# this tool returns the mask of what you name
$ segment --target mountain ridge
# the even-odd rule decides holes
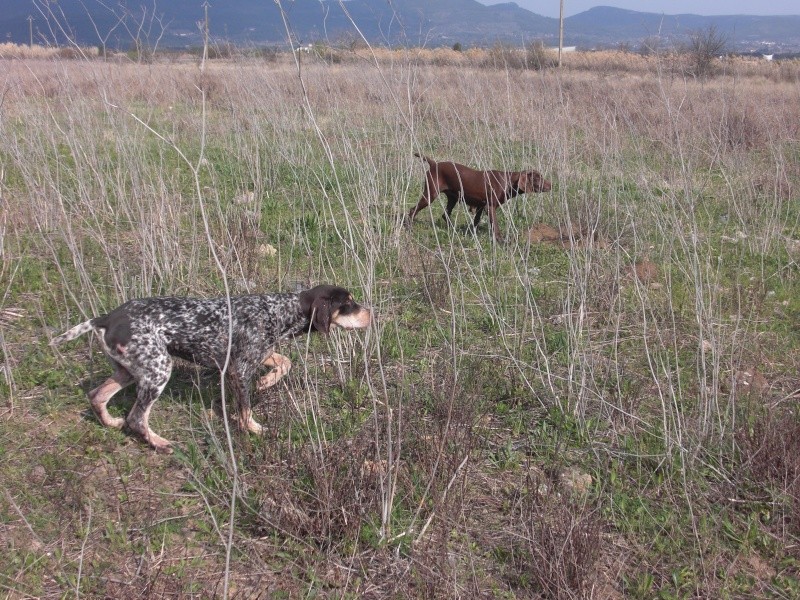
[[[229,41],[239,45],[281,45],[287,43],[285,16],[295,44],[322,41],[333,43],[360,37],[353,25],[373,44],[414,46],[485,45],[501,42],[516,45],[539,39],[549,45],[556,44],[559,20],[537,14],[509,2],[487,6],[473,0],[440,0],[434,4],[427,0],[351,0],[341,3],[336,0],[296,0],[282,3],[283,17],[279,5],[261,0],[230,0],[208,5],[210,35],[214,41]],[[62,45],[68,43],[68,36],[82,45],[105,45],[117,48],[131,47],[139,30],[140,43],[177,48],[201,45],[205,5],[197,0],[171,0],[167,6],[152,8],[124,0],[115,5],[88,0],[59,0],[47,3],[29,0],[5,0],[6,7],[0,19],[0,34],[6,42],[29,43],[31,35],[29,17],[33,17],[33,43]],[[587,47],[606,47],[622,44],[634,45],[654,36],[677,44],[692,31],[713,26],[729,39],[732,50],[759,47],[800,50],[800,15],[778,16],[727,15],[707,16],[688,14],[670,15],[624,9],[600,5],[565,19],[565,44]]]

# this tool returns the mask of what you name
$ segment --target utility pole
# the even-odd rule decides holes
[[[205,71],[205,64],[208,57],[208,48],[209,28],[208,13],[208,9],[210,5],[208,1],[209,0],[205,0],[203,4],[204,12],[204,21],[203,34],[204,38],[203,53],[202,63],[201,67],[201,71]]]
[[[558,67],[560,68],[562,65],[563,34],[563,22],[564,4],[564,0],[560,0],[560,5],[559,28],[559,37],[558,60]]]
[[[33,33],[32,24],[33,18],[30,14],[27,18],[29,22],[29,48],[32,48],[33,42]]]

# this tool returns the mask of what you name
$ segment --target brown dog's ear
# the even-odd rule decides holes
[[[312,304],[312,326],[318,331],[325,334],[329,333],[331,321],[331,304],[329,298],[317,297]]]
[[[525,193],[536,192],[546,192],[551,190],[551,183],[543,177],[540,173],[534,170],[519,173],[517,189],[521,192]]]

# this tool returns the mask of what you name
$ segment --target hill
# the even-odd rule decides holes
[[[364,36],[370,43],[386,45],[435,46],[459,43],[466,45],[490,44],[499,41],[516,45],[537,39],[553,45],[557,39],[558,21],[524,9],[512,2],[486,6],[474,0],[443,0],[433,3],[423,0],[351,0],[345,3],[329,0],[298,0],[282,3],[283,13],[276,3],[255,0],[233,0],[208,5],[210,35],[217,41],[226,40],[238,44],[269,45],[286,44],[287,26],[297,44],[322,40],[335,43]],[[111,47],[128,48],[138,36],[140,41],[151,46],[172,47],[196,46],[202,42],[201,28],[205,7],[197,0],[178,0],[153,7],[124,2],[112,5],[97,1],[67,0],[46,4],[29,0],[8,0],[0,24],[0,33],[8,42],[27,43],[32,35],[36,43],[65,44],[70,37],[82,44],[105,44]],[[565,44],[589,47],[611,46],[622,43],[635,44],[655,35],[669,42],[680,41],[690,31],[714,26],[730,38],[732,49],[742,50],[768,47],[786,50],[800,50],[800,16],[731,16],[666,15],[599,6],[565,19]]]

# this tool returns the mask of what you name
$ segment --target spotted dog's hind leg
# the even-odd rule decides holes
[[[152,368],[145,371],[138,370],[134,374],[137,386],[137,399],[126,419],[126,427],[132,432],[142,437],[152,448],[161,453],[172,453],[171,442],[155,433],[149,426],[149,415],[153,405],[160,395],[169,379],[172,368],[172,359],[165,353],[162,361],[158,368]]]
[[[124,418],[118,417],[112,417],[107,410],[107,405],[111,398],[119,391],[132,383],[135,380],[128,370],[120,364],[114,361],[116,370],[112,376],[99,386],[87,394],[89,398],[92,410],[101,423],[105,426],[118,429],[122,428],[125,422]]]

